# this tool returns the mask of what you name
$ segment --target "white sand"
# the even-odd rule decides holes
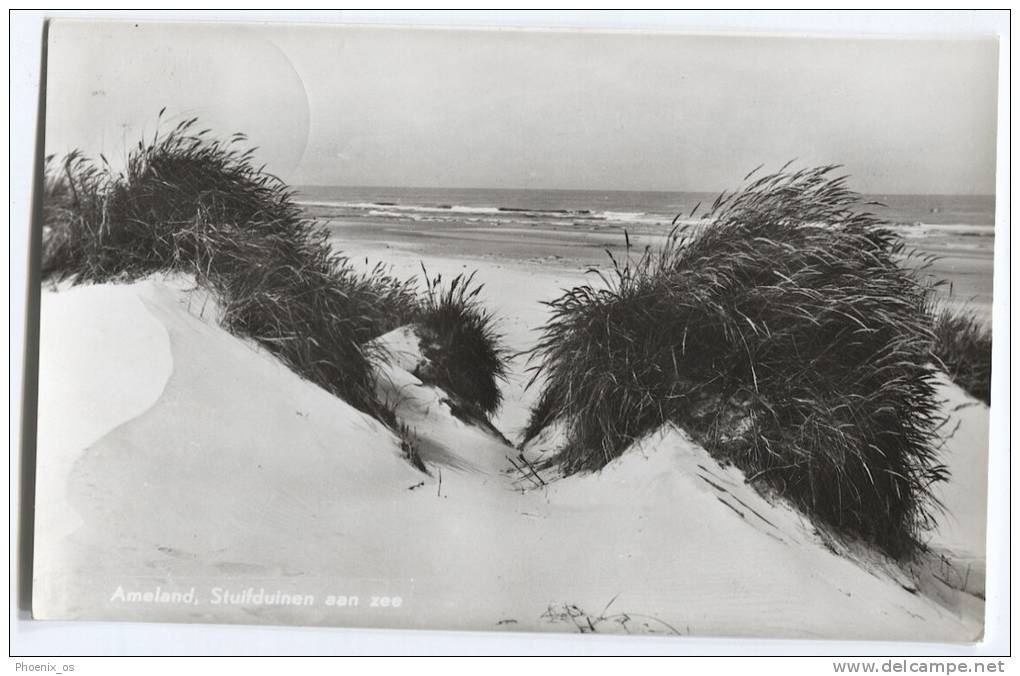
[[[399,397],[399,415],[417,439],[431,475],[416,471],[403,458],[395,434],[299,377],[259,350],[218,328],[179,284],[149,281],[128,286],[84,287],[44,294],[39,463],[39,502],[35,611],[42,618],[142,619],[480,629],[679,633],[703,635],[970,641],[981,635],[983,604],[975,597],[911,592],[909,575],[829,551],[796,512],[761,498],[734,468],[723,468],[679,430],[663,428],[597,474],[569,477],[536,489],[506,460],[517,453],[494,434],[454,418],[441,391],[424,385],[409,372],[419,358],[413,337],[399,330],[384,339],[398,357],[385,372],[379,388]],[[579,278],[574,272],[521,265],[482,269],[487,299],[507,317],[503,327],[513,348],[527,347],[544,317],[541,301]],[[970,407],[946,454],[964,478],[946,488],[945,500],[958,519],[936,533],[940,547],[984,558],[973,525],[984,518],[973,489],[984,487],[979,452],[981,409]],[[214,588],[249,589],[313,595],[314,606],[215,605]],[[514,440],[536,393],[526,392],[520,359],[496,425]],[[118,589],[196,591],[194,604],[131,603],[110,599]],[[430,270],[450,274],[472,266],[467,260],[431,260]],[[418,264],[412,253],[391,251],[389,258],[403,274]],[[330,595],[358,595],[358,607],[326,606]],[[372,597],[398,597],[400,607],[371,607]]]
[[[927,543],[941,561],[936,574],[953,586],[984,597],[988,495],[989,408],[981,402],[971,397],[943,377],[940,390],[945,400],[946,421],[941,429],[945,445],[941,456],[951,475],[951,481],[936,485],[934,493],[945,509]]]
[[[128,287],[81,287],[70,291],[42,294],[40,352],[45,358],[40,361],[38,447],[35,525],[38,536],[35,549],[36,581],[49,582],[48,567],[60,564],[60,553],[52,548],[62,539],[82,526],[82,521],[67,503],[67,488],[73,465],[85,448],[125,422],[145,412],[157,402],[171,373],[172,362],[168,332],[145,308],[135,289]]]

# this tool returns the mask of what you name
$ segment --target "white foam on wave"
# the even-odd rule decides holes
[[[551,209],[504,206],[426,205],[417,204],[409,205],[378,202],[353,202],[318,200],[298,200],[297,204],[308,207],[325,207],[344,211],[346,216],[412,220],[417,221],[455,219],[463,222],[465,216],[473,217],[468,222],[512,223],[542,221],[552,225],[593,224],[603,223],[622,224],[668,225],[673,221],[670,216],[639,211],[615,211],[611,210],[595,211],[587,209]]]
[[[345,209],[356,211],[365,211],[370,215],[374,212],[382,209],[389,212],[410,213],[420,212],[425,213],[452,213],[493,214],[503,213],[496,207],[475,207],[458,205],[442,206],[416,205],[405,205],[376,202],[352,202],[330,201],[296,200],[297,204],[304,206],[315,206]]]
[[[984,225],[959,223],[951,224],[932,224],[920,222],[913,224],[897,224],[890,227],[898,233],[908,237],[931,236],[965,236],[994,237],[995,231],[994,225]]]
[[[325,207],[342,211],[343,217],[422,221],[451,221],[475,223],[511,224],[540,222],[550,225],[592,225],[605,224],[618,225],[667,226],[678,223],[682,225],[703,225],[703,219],[691,217],[674,220],[672,215],[634,210],[595,210],[580,208],[555,209],[551,208],[504,206],[491,206],[404,204],[385,202],[322,200],[297,200],[298,204],[307,207]],[[889,224],[890,228],[906,238],[949,237],[994,237],[994,225],[960,223],[940,224],[918,222],[913,224],[903,223]]]

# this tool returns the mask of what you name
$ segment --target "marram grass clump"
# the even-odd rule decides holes
[[[509,355],[502,344],[502,338],[497,329],[495,316],[482,306],[479,297],[484,285],[474,283],[474,273],[456,276],[444,287],[441,274],[431,278],[423,267],[426,288],[415,322],[423,353],[428,361],[427,369],[417,374],[424,381],[437,385],[458,398],[461,404],[469,407],[473,413],[486,419],[497,411],[502,401],[500,382],[506,381]]]
[[[972,396],[982,401],[986,404],[990,404],[991,382],[992,335],[990,326],[967,311],[959,312],[944,308],[935,315],[935,339],[933,353],[951,379]]]
[[[130,150],[124,170],[114,171],[103,157],[98,164],[75,152],[58,164],[50,160],[45,185],[42,277],[71,278],[78,283],[134,280],[155,272],[177,271],[191,274],[215,291],[223,307],[223,323],[229,330],[252,338],[304,377],[359,408],[392,424],[392,414],[375,397],[373,361],[382,357],[369,347],[371,340],[412,318],[419,302],[410,282],[400,282],[378,267],[367,274],[356,271],[349,261],[331,248],[326,231],[302,215],[288,186],[253,163],[253,151],[239,149],[245,136],[238,134],[225,141],[210,139],[207,130],[195,131],[196,119],[188,119]]]
[[[767,175],[716,201],[704,216],[708,224],[687,235],[675,229],[662,249],[613,263],[612,273],[597,272],[598,281],[573,288],[550,304],[551,317],[532,356],[537,359],[535,378],[544,387],[526,436],[532,436],[556,420],[566,425],[567,442],[557,459],[567,472],[598,469],[622,453],[632,442],[669,421],[684,427],[716,457],[739,466],[757,488],[787,499],[822,526],[874,543],[894,557],[910,554],[938,508],[930,487],[947,476],[935,452],[935,430],[940,418],[930,351],[934,338],[928,307],[930,291],[901,260],[907,253],[900,239],[873,216],[858,209],[860,199],[830,167]]]

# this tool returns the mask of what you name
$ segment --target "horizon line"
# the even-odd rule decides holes
[[[377,188],[419,190],[479,190],[576,192],[656,193],[679,193],[712,194],[728,193],[740,189],[739,187],[720,190],[665,189],[629,189],[607,188],[556,188],[476,186],[440,186],[406,185],[318,183],[296,183],[288,183],[291,187],[340,188]],[[929,192],[866,192],[854,191],[863,196],[940,196],[963,197],[996,197],[996,193],[973,192],[953,193]]]

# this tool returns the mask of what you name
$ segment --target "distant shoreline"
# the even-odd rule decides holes
[[[478,223],[446,223],[375,219],[349,220],[324,218],[324,223],[331,232],[334,246],[353,258],[368,258],[373,261],[385,260],[390,253],[400,252],[416,256],[427,263],[433,258],[454,258],[493,264],[517,264],[552,268],[577,275],[592,267],[604,267],[610,264],[607,250],[619,259],[627,255],[624,230],[628,231],[632,255],[638,255],[647,246],[654,248],[665,242],[665,233],[661,227],[647,227],[637,231],[620,226],[592,227],[559,227],[536,223],[530,226],[504,227]],[[950,305],[968,308],[990,322],[992,316],[993,258],[993,236],[983,237],[907,238],[907,246],[937,257],[925,274],[946,281],[937,291],[941,301]],[[975,239],[982,246],[970,246]]]

